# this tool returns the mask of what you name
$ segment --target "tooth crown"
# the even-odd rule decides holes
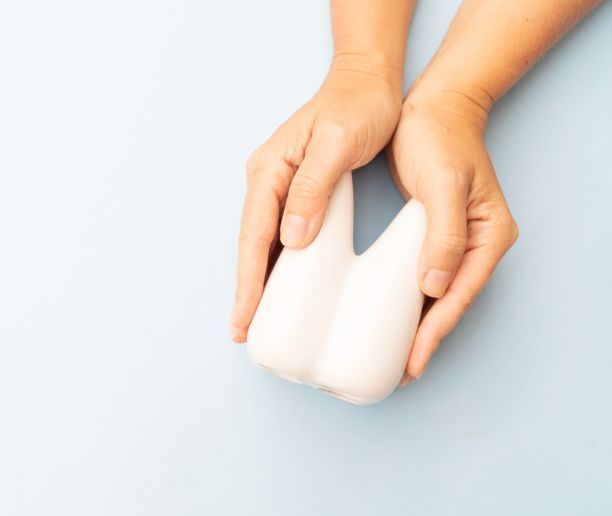
[[[345,172],[339,181],[332,195],[323,227],[311,245],[301,250],[284,249],[270,276],[248,334],[247,352],[254,363],[284,378],[309,385],[353,403],[369,404],[385,399],[397,386],[403,373],[422,309],[423,297],[417,283],[417,263],[426,228],[424,207],[414,199],[408,202],[381,236],[363,255],[356,256],[353,249],[353,197],[351,172]]]

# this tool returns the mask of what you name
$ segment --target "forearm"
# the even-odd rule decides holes
[[[332,25],[334,40],[334,57],[332,69],[337,70],[347,69],[360,72],[379,75],[390,81],[395,89],[401,91],[408,25],[411,18],[416,0],[331,0]]]
[[[417,91],[427,91],[445,90],[467,95],[486,111],[553,45],[600,1],[594,0],[465,0],[457,13],[441,46],[427,69],[412,88]]]

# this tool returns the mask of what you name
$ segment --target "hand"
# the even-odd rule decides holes
[[[333,187],[343,172],[365,165],[389,142],[397,123],[401,108],[401,72],[378,67],[368,62],[353,63],[352,57],[335,59],[334,64],[318,93],[275,132],[269,140],[252,155],[247,164],[247,194],[244,202],[239,242],[236,297],[231,322],[231,337],[236,342],[245,342],[247,331],[262,294],[270,257],[278,241],[278,229],[281,212],[280,241],[287,247],[302,248],[308,245],[319,232]]]
[[[427,214],[427,234],[421,254],[418,272],[420,285],[424,295],[436,298],[419,325],[401,386],[421,376],[429,360],[441,341],[458,322],[490,277],[496,265],[518,237],[518,228],[511,215],[499,185],[483,139],[489,106],[483,106],[471,97],[455,91],[431,94],[416,92],[408,95],[404,104],[399,124],[388,150],[390,166],[397,185],[405,196],[412,196],[424,204]]]

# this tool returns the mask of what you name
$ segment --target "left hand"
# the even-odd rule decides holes
[[[390,140],[399,118],[402,103],[401,94],[401,75],[398,70],[374,66],[367,62],[354,62],[352,58],[340,57],[334,59],[331,70],[317,94],[276,131],[251,157],[247,165],[247,194],[244,204],[239,244],[236,297],[231,322],[231,335],[235,342],[246,342],[248,329],[262,294],[267,271],[272,263],[274,251],[279,237],[283,245],[298,249],[307,246],[317,235],[323,222],[329,198],[336,182],[344,171],[355,169],[368,163]]]

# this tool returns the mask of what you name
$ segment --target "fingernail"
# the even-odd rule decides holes
[[[281,240],[283,244],[288,247],[292,247],[299,246],[306,236],[308,225],[308,221],[303,217],[298,215],[290,214],[283,217],[283,220],[281,226]]]
[[[409,371],[405,371],[400,382],[400,387],[403,387],[415,380],[416,378],[412,376],[407,372]]]
[[[230,335],[232,340],[237,343],[242,341],[243,339],[243,329],[240,328],[234,325],[230,325]]]
[[[444,271],[437,269],[429,269],[426,274],[423,281],[423,286],[426,294],[432,297],[441,297],[445,293],[451,278],[451,271]]]

